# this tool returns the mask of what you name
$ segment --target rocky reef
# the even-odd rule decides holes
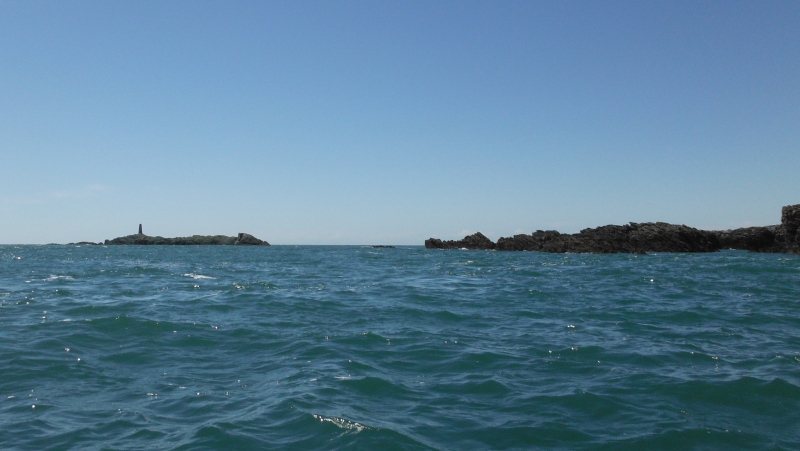
[[[723,249],[737,249],[759,252],[800,254],[800,204],[782,207],[781,224],[762,227],[752,227],[720,231],[705,231],[682,225],[677,225],[660,222],[651,223],[631,223],[627,225],[611,225],[595,228],[587,228],[575,234],[563,234],[556,231],[537,231],[529,235],[524,234],[500,238],[496,244],[479,232],[456,241],[448,241],[432,238],[425,241],[425,247],[431,249],[452,249],[456,248],[509,251],[534,251],[554,253],[634,253],[641,254],[649,252],[713,252]]]
[[[496,248],[496,244],[479,232],[476,233],[468,236],[461,240],[452,240],[444,241],[440,239],[432,238],[425,241],[425,247],[431,249],[459,249],[482,250],[492,250]],[[517,235],[521,237],[525,235]]]
[[[130,235],[109,240],[105,240],[104,244],[109,245],[266,245],[270,244],[247,233],[239,233],[236,237],[232,237],[221,235],[208,236],[196,235],[189,237],[166,238],[158,236],[150,236],[139,233],[138,234]]]

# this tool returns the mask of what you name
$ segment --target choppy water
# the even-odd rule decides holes
[[[418,246],[386,249],[352,246],[176,247],[0,246],[0,449],[178,449],[182,450],[313,449],[548,449],[569,450],[800,449],[800,257],[728,251],[714,254],[578,255],[426,250]]]

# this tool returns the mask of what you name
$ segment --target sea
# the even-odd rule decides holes
[[[148,246],[0,245],[0,450],[800,450],[800,256],[739,251],[603,255],[425,249],[421,246]]]

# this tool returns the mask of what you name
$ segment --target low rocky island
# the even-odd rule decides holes
[[[720,231],[705,231],[682,225],[677,225],[660,222],[632,223],[625,225],[609,225],[596,228],[587,228],[575,234],[563,234],[553,230],[547,231],[540,230],[528,235],[524,234],[501,238],[495,243],[479,232],[459,240],[444,241],[436,238],[425,240],[425,247],[431,249],[469,249],[511,251],[534,251],[554,253],[628,253],[642,254],[649,252],[714,252],[723,249],[738,249],[756,252],[800,254],[800,204],[782,207],[781,224],[762,227],[752,227]]]
[[[240,233],[235,237],[220,235],[207,236],[203,235],[195,235],[188,237],[165,238],[158,236],[149,236],[142,233],[142,227],[140,223],[139,228],[139,233],[109,240],[105,240],[104,245],[264,245],[269,246],[268,242],[259,239],[247,233]]]

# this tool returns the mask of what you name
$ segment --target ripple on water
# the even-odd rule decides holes
[[[797,258],[730,252],[702,255],[557,255],[468,251],[435,252],[416,247],[399,247],[387,253],[357,247],[185,248],[0,246],[0,360],[5,362],[0,373],[0,449],[742,449],[799,449],[800,435],[795,425],[800,403],[800,272]]]

